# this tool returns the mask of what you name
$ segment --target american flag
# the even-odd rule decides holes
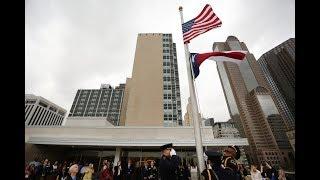
[[[199,35],[204,33],[214,28],[219,27],[220,27],[222,23],[221,21],[216,15],[213,11],[211,6],[207,4],[203,9],[199,15],[195,18],[187,22],[182,24],[183,35],[184,43],[185,44],[190,42],[190,40],[198,36]]]

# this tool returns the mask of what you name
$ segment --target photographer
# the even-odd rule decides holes
[[[162,155],[160,162],[160,169],[159,167],[160,172],[160,176],[161,180],[177,180],[178,178],[179,167],[180,161],[180,157],[176,155],[176,153],[173,147],[172,143],[168,144],[166,144],[160,147]]]

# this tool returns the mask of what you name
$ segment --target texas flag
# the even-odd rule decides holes
[[[191,63],[192,61],[192,66],[194,74],[194,78],[195,78],[199,75],[200,71],[199,68],[202,62],[203,62],[208,59],[211,60],[217,61],[217,62],[221,61],[225,61],[232,62],[239,64],[244,61],[247,51],[222,51],[218,52],[213,52],[198,54],[200,53],[190,53]]]

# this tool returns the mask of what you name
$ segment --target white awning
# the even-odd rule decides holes
[[[135,146],[143,146],[158,147],[167,143],[172,143],[176,146],[195,146],[195,141],[193,133],[193,127],[124,127],[118,126],[120,127],[25,127],[25,143],[36,144],[61,145],[81,145],[104,146],[130,147]],[[218,139],[213,137],[212,127],[201,127],[203,146],[225,146],[232,145],[247,146],[248,142],[246,138],[222,139]]]

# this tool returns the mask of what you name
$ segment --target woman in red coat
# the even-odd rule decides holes
[[[101,173],[100,172],[99,180],[113,180],[113,174],[111,169],[110,168],[110,162],[107,161],[109,160],[105,160],[104,163]]]

